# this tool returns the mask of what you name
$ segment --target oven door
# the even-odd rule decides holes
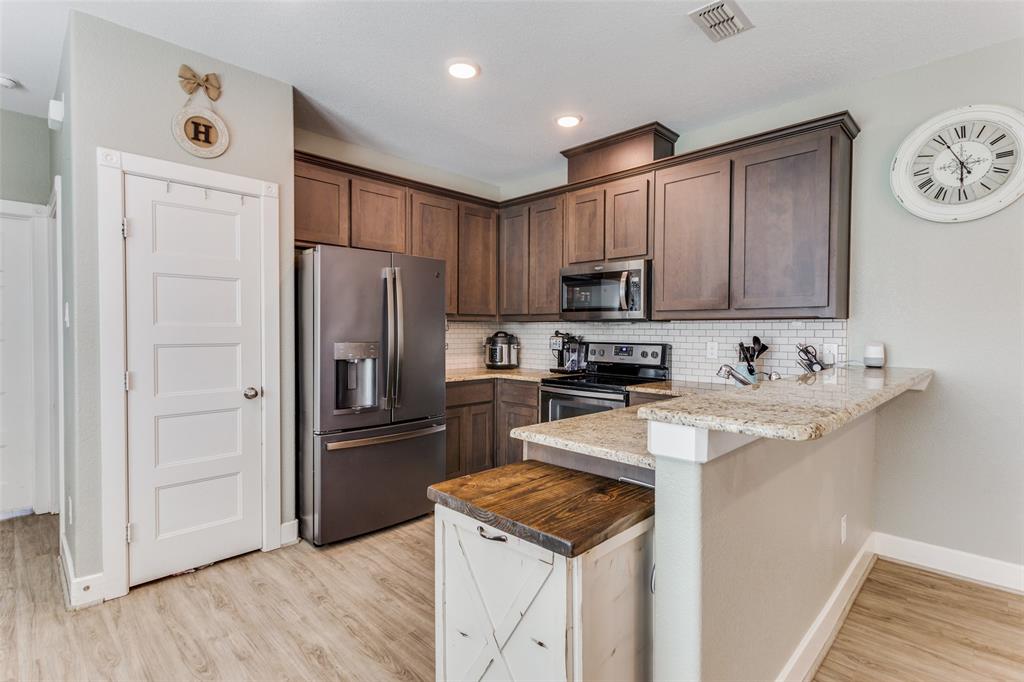
[[[625,407],[625,396],[620,394],[542,386],[540,392],[541,422],[553,421]]]
[[[561,317],[567,320],[647,320],[648,269],[646,260],[634,260],[564,267],[561,271]]]

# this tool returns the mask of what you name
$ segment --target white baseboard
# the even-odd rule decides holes
[[[298,520],[294,519],[281,525],[281,536],[280,543],[282,547],[288,545],[298,542]]]
[[[73,560],[67,544],[66,537],[62,530],[60,534],[60,553],[58,558],[63,578],[63,587],[66,604],[70,609],[78,609],[100,603],[104,600],[101,589],[103,581],[103,574],[99,573],[81,577],[76,577]]]
[[[803,681],[811,678],[831,644],[870,569],[874,562],[875,556],[873,552],[873,536],[869,536],[862,546],[802,639],[776,678],[778,682]]]
[[[960,577],[999,588],[1024,593],[1024,565],[1008,562],[879,532],[875,532],[871,537],[876,555],[938,572]]]
[[[33,513],[33,507],[26,507],[24,508],[20,508],[0,511],[0,521],[8,520],[22,516],[26,516]]]

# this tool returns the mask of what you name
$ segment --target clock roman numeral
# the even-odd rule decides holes
[[[985,183],[984,181],[980,181],[979,184],[987,190],[991,191],[992,188],[986,184]]]
[[[967,137],[966,129],[966,125],[962,125],[957,128],[953,129],[956,136],[959,141]]]
[[[1001,174],[1006,174],[1010,173],[1008,168],[999,167],[995,167],[993,168],[994,172]]]
[[[975,136],[975,139],[979,139],[985,130],[987,126],[983,124]]]
[[[930,173],[930,168],[923,168],[913,173],[913,176],[919,176],[926,175]]]
[[[934,195],[935,199],[941,201],[945,198],[947,191],[945,187],[939,187],[936,191]]]
[[[995,154],[995,158],[999,159],[1004,158],[1012,157],[1014,154],[1014,150],[1010,150],[1002,151]]]
[[[966,192],[961,188],[957,188],[957,201],[961,202],[965,200],[967,196]]]
[[[926,191],[934,184],[934,180],[931,178],[927,178],[922,182],[918,184],[919,190]]]
[[[940,135],[939,135],[932,139],[934,141],[944,146],[948,146],[944,138]]]
[[[1006,136],[1005,134],[1001,134],[989,142],[990,146],[994,146],[995,145],[1005,138]]]

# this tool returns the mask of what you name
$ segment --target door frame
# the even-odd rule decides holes
[[[30,306],[32,329],[32,341],[35,346],[31,371],[33,384],[32,411],[33,423],[31,427],[34,448],[32,467],[32,511],[36,514],[52,513],[54,507],[53,488],[56,459],[51,428],[54,417],[51,411],[53,346],[52,331],[49,323],[52,285],[49,279],[50,229],[49,209],[47,205],[10,200],[0,200],[0,211],[3,215],[27,221],[29,225],[32,300]]]
[[[99,294],[99,334],[101,505],[103,587],[101,599],[109,599],[129,593],[128,520],[128,433],[126,377],[127,367],[126,261],[122,225],[124,213],[124,175],[129,174],[248,196],[260,201],[262,319],[261,323],[263,404],[262,409],[262,551],[270,551],[281,546],[281,387],[280,336],[279,185],[274,183],[168,161],[97,147],[97,199]]]

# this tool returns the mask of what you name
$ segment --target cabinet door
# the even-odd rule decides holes
[[[650,204],[653,173],[626,179],[605,185],[605,257],[609,260],[647,257],[649,250],[649,241],[653,217]]]
[[[464,466],[462,446],[463,438],[462,433],[466,423],[465,418],[467,407],[452,407],[445,410],[446,421],[445,478],[448,479],[458,477],[467,473]]]
[[[571,264],[605,260],[605,192],[603,188],[577,191],[569,194],[566,201],[565,245],[567,263]]]
[[[523,441],[509,435],[512,430],[519,427],[533,425],[539,422],[538,408],[512,403],[498,403],[497,426],[498,430],[495,460],[495,466],[501,466],[523,461]]]
[[[653,304],[655,313],[669,314],[678,311],[723,310],[729,308],[730,160],[721,158],[711,158],[655,172],[655,263]]]
[[[343,174],[325,169],[298,160],[295,164],[295,240],[300,241],[346,246],[349,242],[349,220],[350,178]]]
[[[503,210],[501,215],[500,236],[500,247],[499,314],[504,315],[525,315],[529,313],[529,228],[528,207],[524,205]]]
[[[529,222],[529,314],[534,315],[557,315],[560,311],[560,271],[562,264],[564,198],[559,196],[549,199],[541,200],[530,205]]]
[[[460,204],[459,229],[459,291],[458,314],[493,316],[497,313],[496,291],[497,281],[497,230],[494,210],[467,204]]]
[[[830,217],[831,167],[831,134],[824,130],[757,146],[734,155],[735,179],[733,192],[732,305],[738,309],[822,307],[829,305],[829,279],[835,223]]]
[[[462,432],[464,440],[460,447],[462,451],[462,460],[465,464],[465,473],[472,473],[494,467],[494,403],[483,403],[468,406],[464,408],[465,412],[464,416],[465,422]]]
[[[397,253],[407,253],[407,193],[404,187],[376,182],[361,178],[353,178],[351,182],[352,197],[351,246]]]
[[[412,191],[411,199],[410,254],[444,260],[446,264],[446,313],[453,314],[458,313],[458,284],[459,264],[458,260],[459,218],[459,207],[456,201],[438,196]]]

